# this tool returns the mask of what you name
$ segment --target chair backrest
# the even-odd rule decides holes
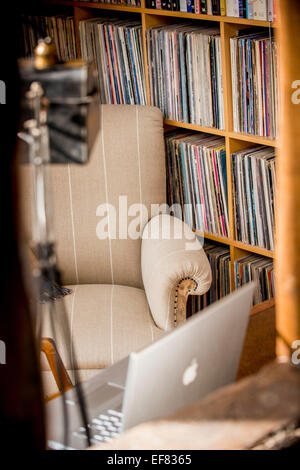
[[[88,165],[52,165],[51,169],[54,216],[58,261],[64,284],[106,283],[142,287],[140,256],[141,240],[126,236],[126,224],[133,233],[139,211],[137,205],[144,204],[143,224],[151,217],[151,204],[162,205],[166,200],[165,157],[162,113],[158,108],[143,106],[112,105],[101,105],[100,116],[100,128]],[[30,165],[21,165],[21,197],[23,222],[26,238],[31,236],[31,218],[30,199],[32,194]],[[112,240],[104,236],[109,230]],[[120,201],[123,208],[127,203],[127,210],[119,208]]]

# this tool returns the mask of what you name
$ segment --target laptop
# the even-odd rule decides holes
[[[249,283],[190,318],[181,326],[139,352],[135,352],[108,368],[100,371],[97,375],[82,384],[82,388],[86,403],[91,443],[98,444],[111,440],[124,431],[140,423],[168,416],[180,408],[198,401],[211,392],[235,381],[245,336],[256,283]],[[88,446],[86,430],[82,423],[76,394],[74,390],[70,390],[64,394],[68,417],[68,443],[64,442],[63,400],[60,396],[48,402],[46,406],[48,447],[54,449],[83,449]]]

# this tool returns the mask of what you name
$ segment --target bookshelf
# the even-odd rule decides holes
[[[231,266],[231,289],[235,288],[233,275],[234,261],[251,253],[257,254],[274,259],[276,254],[272,251],[235,240],[234,231],[233,197],[232,192],[231,169],[231,153],[259,144],[274,147],[277,154],[278,141],[269,138],[233,132],[232,87],[231,76],[230,38],[234,36],[237,30],[253,26],[265,28],[278,28],[278,22],[272,23],[265,21],[253,20],[223,16],[215,16],[163,10],[158,10],[145,8],[145,0],[141,0],[141,7],[100,3],[60,0],[44,0],[43,6],[53,8],[55,14],[61,13],[64,8],[75,17],[77,47],[79,51],[79,43],[78,24],[80,20],[100,16],[105,11],[108,15],[118,11],[120,15],[133,15],[141,18],[143,39],[146,85],[147,101],[150,105],[150,95],[149,80],[147,71],[148,61],[146,47],[146,29],[155,26],[171,24],[179,20],[192,20],[201,24],[205,22],[213,22],[220,25],[221,49],[225,118],[225,130],[204,127],[171,120],[165,120],[165,128],[179,128],[221,136],[225,138],[227,169],[227,177],[229,220],[229,238],[205,233],[198,233],[208,240],[226,245],[230,248]]]

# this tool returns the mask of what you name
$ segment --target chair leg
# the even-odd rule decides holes
[[[177,311],[177,324],[179,324],[183,323],[186,319],[186,306],[189,293],[195,289],[196,287],[196,282],[191,279],[186,279],[180,283],[180,287],[178,288]]]
[[[55,380],[58,388],[61,393],[63,393],[72,388],[73,388],[73,385],[65,367],[57,349],[55,342],[52,338],[42,338],[41,345],[41,351],[45,354],[51,370]]]

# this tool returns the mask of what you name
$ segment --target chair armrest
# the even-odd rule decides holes
[[[146,295],[154,321],[162,330],[168,330],[185,321],[186,317],[186,302],[188,294],[201,295],[207,292],[211,284],[211,268],[209,262],[200,242],[192,231],[182,220],[166,214],[162,214],[152,218],[145,227],[143,232],[141,253],[142,275]]]

